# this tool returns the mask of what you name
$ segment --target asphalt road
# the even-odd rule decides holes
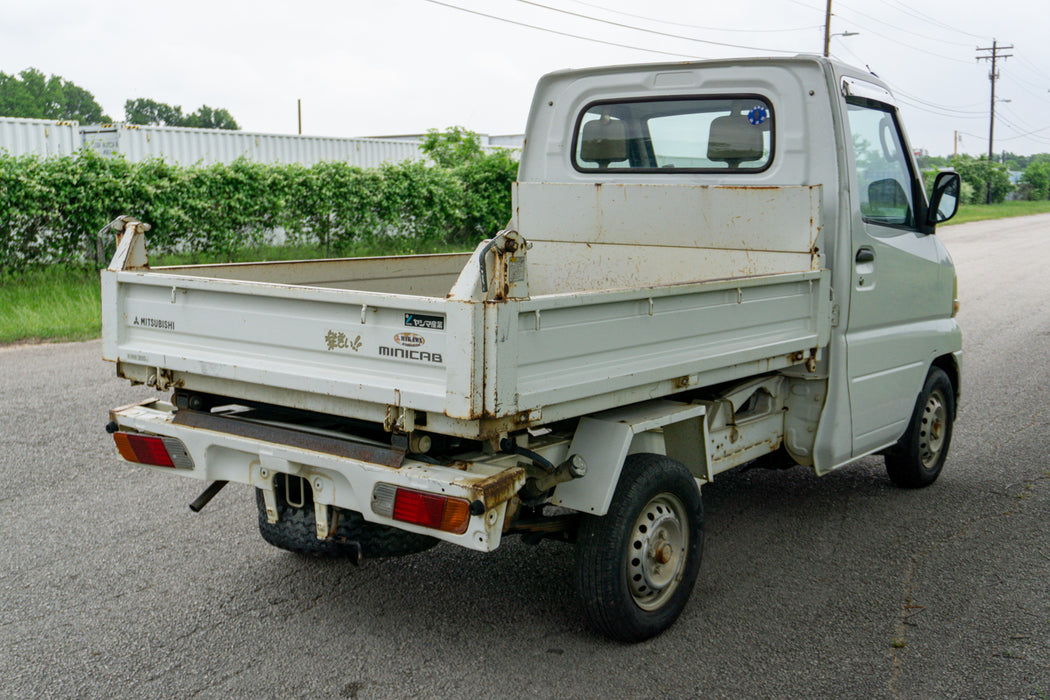
[[[941,233],[959,266],[965,341],[964,393],[950,458],[938,483],[922,491],[892,488],[879,458],[870,458],[820,479],[807,470],[730,472],[704,488],[707,542],[699,583],[681,620],[665,635],[635,647],[610,643],[585,630],[569,584],[573,550],[553,542],[529,547],[514,539],[490,556],[443,546],[420,555],[353,565],[304,559],[267,546],[257,535],[254,497],[247,487],[230,485],[199,515],[186,508],[202,485],[121,464],[103,427],[108,409],[151,394],[116,379],[97,342],[0,348],[0,689],[4,697],[608,697],[1050,698],[1050,284],[1045,277],[1050,248],[1050,215],[944,228]]]

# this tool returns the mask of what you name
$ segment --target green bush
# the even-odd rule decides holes
[[[1027,200],[1045,200],[1050,199],[1050,162],[1040,161],[1031,163],[1025,170],[1020,182],[1022,197]]]
[[[961,203],[966,204],[986,203],[988,195],[989,181],[991,179],[991,203],[999,203],[1004,201],[1006,197],[1013,189],[1005,165],[990,161],[985,157],[975,158],[968,155],[960,155],[952,158],[951,163],[954,170],[959,173],[963,184]]]
[[[375,239],[393,238],[406,241],[447,242],[469,245],[500,230],[510,216],[510,186],[516,175],[517,163],[504,152],[477,155],[452,169],[408,161],[375,169],[363,169],[340,162],[323,162],[311,166],[258,163],[241,159],[231,164],[183,167],[156,159],[133,163],[84,150],[70,157],[9,156],[0,151],[0,272],[21,270],[57,263],[108,262],[96,253],[96,234],[105,224],[121,214],[130,214],[150,224],[149,249],[155,252],[207,253],[231,259],[237,251],[258,247],[274,229],[283,229],[292,243],[318,246],[329,255]]]
[[[512,201],[512,185],[517,176],[517,163],[507,151],[501,150],[476,158],[458,167],[453,172],[464,186],[462,227],[456,234],[456,242],[463,243],[482,239],[505,227],[511,215]]]

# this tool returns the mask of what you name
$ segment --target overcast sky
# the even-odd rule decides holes
[[[645,3],[627,0],[444,0],[321,1],[232,3],[221,0],[154,3],[146,1],[4,0],[0,6],[0,72],[13,73],[30,66],[64,77],[91,91],[111,117],[122,120],[124,100],[144,96],[193,111],[202,104],[228,109],[245,130],[280,133],[296,132],[296,98],[303,99],[303,133],[331,136],[357,136],[413,133],[455,125],[490,134],[522,133],[536,79],[552,70],[610,64],[822,51],[824,0],[649,0]],[[937,155],[951,155],[955,130],[961,134],[960,152],[988,152],[989,63],[975,61],[977,47],[990,47],[993,39],[1014,47],[1001,67],[996,96],[1011,101],[997,104],[995,149],[1025,154],[1050,151],[1050,2],[1043,0],[833,0],[832,32],[859,32],[856,36],[832,38],[831,54],[849,63],[868,66],[897,91],[913,146]],[[522,26],[454,9],[450,5],[532,26]],[[607,44],[543,31],[571,34]]]

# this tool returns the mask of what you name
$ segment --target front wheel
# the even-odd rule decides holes
[[[932,367],[928,375],[922,391],[919,395],[908,428],[895,446],[885,453],[885,462],[888,475],[896,485],[907,488],[918,488],[928,486],[936,480],[945,462],[950,444],[955,413],[954,389],[946,373],[938,367]]]
[[[577,540],[576,585],[583,610],[589,622],[598,632],[620,641],[637,642],[656,636],[672,625],[685,607],[698,574],[703,544],[703,512],[699,490],[692,476],[683,465],[662,455],[638,454],[627,457],[608,512],[605,516],[583,516]]]

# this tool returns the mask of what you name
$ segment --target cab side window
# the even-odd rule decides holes
[[[916,223],[913,180],[897,125],[890,107],[872,102],[856,103],[852,102],[847,105],[862,216],[865,222],[895,226],[915,227]]]

